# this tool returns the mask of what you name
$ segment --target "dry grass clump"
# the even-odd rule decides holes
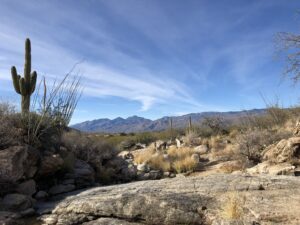
[[[236,161],[230,161],[223,164],[219,167],[220,170],[225,173],[231,173],[235,171],[241,171],[245,169],[246,165],[246,163],[242,160],[238,160]]]
[[[149,149],[144,149],[133,153],[134,157],[134,162],[138,164],[147,163],[150,167],[151,169],[164,171],[164,172],[172,170],[171,169],[171,165],[169,160],[165,158],[163,154],[162,153],[154,152],[156,151],[152,148],[147,148]]]
[[[147,163],[150,167],[152,169],[164,171],[175,171],[179,173],[185,172],[193,170],[197,167],[198,163],[191,157],[194,153],[193,149],[189,148],[177,148],[173,146],[168,149],[166,154],[160,153],[151,148],[146,149],[134,152],[134,162],[138,164]]]
[[[216,135],[218,136],[212,136],[209,141],[209,144],[210,148],[217,149],[215,150],[224,149],[226,145],[224,138],[225,139],[223,136]]]
[[[197,167],[198,163],[191,157],[194,153],[194,150],[190,148],[184,147],[186,148],[179,148],[173,147],[168,149],[168,154],[172,162],[172,166],[174,170],[178,173],[186,172],[189,171],[193,170]]]
[[[198,164],[195,160],[190,157],[184,157],[186,158],[175,160],[177,161],[173,162],[173,167],[176,172],[179,173],[190,171],[194,170],[197,166]]]
[[[189,146],[195,145],[199,145],[200,144],[199,141],[199,139],[200,141],[199,136],[195,130],[188,130],[190,131],[186,132],[185,136],[183,138],[184,143],[188,145]]]
[[[152,169],[159,170],[166,172],[171,170],[171,166],[170,162],[166,159],[164,157],[162,154],[156,154],[152,157],[151,157],[149,161],[148,162],[148,163]]]
[[[140,150],[132,152],[132,153],[134,156],[134,162],[138,164],[146,163],[152,158],[155,153],[155,149],[151,148],[147,148],[147,149]]]
[[[240,219],[242,218],[244,213],[243,211],[243,207],[245,200],[245,199],[238,195],[240,194],[236,192],[233,192],[228,194],[227,200],[225,204],[222,208],[221,213],[222,218],[227,219],[233,220]]]
[[[174,146],[173,146],[169,148],[167,152],[170,158],[170,159],[175,160],[182,159],[188,157],[190,157],[193,153],[194,155],[194,150],[191,148],[187,147],[177,148]]]

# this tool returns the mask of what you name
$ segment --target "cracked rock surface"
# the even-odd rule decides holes
[[[172,179],[143,181],[111,186],[92,188],[65,198],[55,205],[49,212],[41,217],[42,223],[49,225],[73,225],[77,224],[92,225],[114,225],[167,224],[171,225],[176,224],[287,224],[300,224],[300,177],[263,175],[255,176],[224,174],[219,174],[203,177],[186,177],[182,176]],[[238,217],[231,216],[230,210],[234,209],[233,201],[241,210]],[[236,201],[229,200],[234,194]]]

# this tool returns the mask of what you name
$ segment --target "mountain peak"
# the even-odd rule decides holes
[[[210,116],[220,116],[226,119],[231,120],[247,115],[252,114],[260,114],[265,113],[266,109],[255,109],[251,110],[247,110],[230,112],[212,112],[192,113],[180,116],[166,116],[156,120],[152,120],[137,116],[136,115],[128,117],[127,119],[121,118],[123,117],[118,117],[112,120],[106,119],[100,119],[81,123],[71,126],[82,131],[92,132],[96,132],[117,133],[124,132],[128,133],[133,132],[158,131],[168,129],[169,125],[169,118],[172,118],[174,128],[183,128],[187,126],[188,119],[191,115],[193,124],[199,124],[203,118]]]

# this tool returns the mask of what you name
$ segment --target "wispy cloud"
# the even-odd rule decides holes
[[[89,32],[95,37],[106,38],[105,46],[94,43],[85,43],[84,39],[79,40],[78,44],[83,43],[84,46],[90,46],[87,48],[93,50],[92,54],[97,54],[97,49],[104,51],[103,54],[107,54],[111,59],[127,66],[134,66],[134,69],[126,69],[115,67],[109,63],[105,65],[99,62],[95,58],[87,59],[82,63],[78,67],[83,75],[84,91],[84,95],[97,97],[114,96],[134,101],[140,102],[142,111],[148,110],[157,103],[166,104],[171,101],[176,101],[182,104],[197,106],[201,105],[190,95],[187,87],[171,78],[160,79],[152,70],[144,66],[141,60],[134,58],[123,52],[118,50],[114,44],[114,39],[109,39],[108,35],[101,33],[87,24]],[[37,34],[39,35],[30,34],[33,44],[32,50],[33,52],[33,68],[39,71],[40,75],[46,75],[48,80],[61,76],[69,70],[73,64],[80,60],[78,52],[74,52],[64,48],[53,41],[48,41],[49,37],[44,38],[47,34]],[[23,55],[24,48],[23,43],[27,33],[26,28],[32,20],[25,20],[22,27],[12,24],[0,24],[1,29],[0,40],[0,48],[4,49],[7,53],[7,58],[3,58],[0,73],[9,75],[1,77],[1,79],[10,80],[9,69],[11,65],[17,65],[17,68],[22,69]],[[64,32],[56,28],[55,33]],[[38,27],[44,26],[42,24],[34,23]],[[51,33],[48,29],[48,34]]]
[[[240,1],[234,0],[230,3],[206,1],[139,1],[135,0],[117,1],[79,1],[75,3],[69,0],[63,1],[7,1],[0,6],[0,77],[1,83],[9,84],[10,76],[10,67],[15,64],[22,73],[24,53],[24,38],[30,37],[33,44],[33,68],[39,72],[39,78],[45,75],[49,81],[63,76],[78,61],[85,60],[77,68],[83,76],[84,96],[100,100],[116,97],[123,99],[125,103],[137,102],[141,113],[152,111],[159,113],[193,112],[211,110],[222,110],[237,108],[236,98],[240,97],[240,101],[248,102],[247,98],[241,97],[264,88],[271,75],[266,73],[273,72],[272,55],[272,35],[288,25],[290,21],[274,17],[281,9],[287,11],[298,4],[293,0],[293,7],[286,4],[284,0],[277,0],[270,3],[266,1]],[[0,91],[5,90],[10,88],[4,86]]]

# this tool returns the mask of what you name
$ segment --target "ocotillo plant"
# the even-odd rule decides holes
[[[22,77],[18,74],[15,66],[11,67],[11,72],[14,88],[17,93],[21,95],[21,109],[22,115],[26,114],[29,112],[30,106],[30,98],[32,94],[35,90],[36,84],[37,75],[36,71],[31,72],[31,44],[29,39],[27,38],[25,42],[25,58],[24,73],[24,77]]]

